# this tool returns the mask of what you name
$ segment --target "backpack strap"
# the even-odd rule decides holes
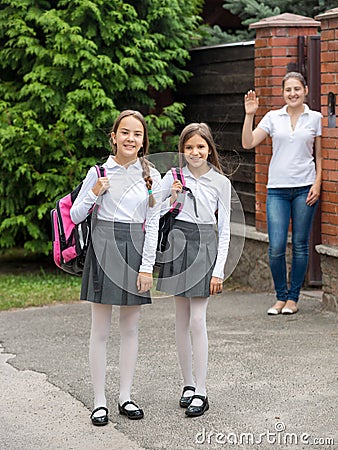
[[[177,201],[177,200],[173,203],[171,208],[170,211],[172,213],[173,217],[176,217],[182,209],[184,203],[184,197],[181,196],[181,200],[183,200],[183,201]],[[185,186],[185,182],[183,174],[182,169],[181,167],[177,167],[175,168],[171,168],[172,173],[174,180],[179,180],[182,184],[182,186]],[[184,191],[181,193],[184,194]]]
[[[178,179],[182,184],[182,186],[186,186],[185,181],[182,169],[181,167],[176,167],[171,169],[172,171],[173,176],[174,180]]]
[[[90,225],[91,229],[91,235],[92,233],[94,228],[95,228],[97,220],[97,216],[102,200],[102,196],[99,196],[96,202],[93,207],[92,212],[92,217]],[[93,262],[93,276],[94,292],[100,292],[101,290],[101,285],[100,287],[98,272],[99,274],[98,261]],[[98,178],[106,176],[106,169],[100,164],[96,164],[95,167],[97,172]]]
[[[106,169],[101,164],[97,164],[93,167],[95,167],[97,174],[98,178],[107,176],[106,175]],[[96,208],[95,214],[96,213],[97,215],[97,210],[100,205],[102,200],[101,197],[103,196],[99,196],[99,197],[92,207],[89,211],[89,213],[93,213]]]
[[[92,220],[92,224],[93,223],[97,220],[97,214],[102,202],[102,195],[103,195],[107,192],[104,192],[104,194],[100,195],[95,202],[92,207],[88,212],[92,214],[92,218],[95,220]],[[98,178],[106,176],[106,168],[99,164],[97,164],[93,167],[95,167],[97,174]]]
[[[97,172],[98,178],[101,177],[105,177],[106,175],[106,170],[104,166],[100,164],[96,164],[95,167]]]
[[[181,167],[171,168],[174,180],[179,179],[177,180],[181,181],[183,187],[182,192],[183,194],[187,193],[188,197],[192,199],[193,200],[195,216],[198,217],[197,206],[196,198],[195,197],[190,188],[186,187],[186,185],[182,169]],[[174,217],[176,217],[181,210],[182,210],[184,202],[184,196],[182,202],[174,202],[172,207],[170,211],[174,213]],[[176,209],[178,209],[177,213],[175,213]]]

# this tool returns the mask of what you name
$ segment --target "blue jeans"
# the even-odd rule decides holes
[[[277,299],[281,301],[292,300],[297,302],[307,269],[309,250],[309,240],[313,219],[318,203],[312,206],[306,205],[306,199],[311,186],[291,188],[269,188],[267,199],[267,215],[269,242],[269,262],[275,288]],[[286,253],[288,230],[291,217],[292,221],[292,266],[290,280],[290,288],[288,289],[287,281],[286,258]]]

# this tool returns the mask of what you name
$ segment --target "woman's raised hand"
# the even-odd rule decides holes
[[[256,112],[259,106],[259,99],[256,95],[255,91],[249,90],[245,96],[244,97],[244,105],[246,114],[251,115],[255,115]]]

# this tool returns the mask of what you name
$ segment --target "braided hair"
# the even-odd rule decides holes
[[[139,120],[143,127],[144,132],[143,141],[142,147],[138,150],[138,157],[140,161],[142,168],[142,176],[145,182],[149,195],[149,199],[148,203],[150,207],[154,206],[156,202],[152,190],[153,181],[150,172],[150,167],[153,167],[146,158],[149,148],[149,140],[147,126],[146,122],[143,116],[139,111],[133,110],[123,110],[118,116],[115,121],[110,133],[116,133],[122,119],[128,116],[132,116]],[[117,153],[117,148],[112,139],[110,139],[110,142],[114,155]]]

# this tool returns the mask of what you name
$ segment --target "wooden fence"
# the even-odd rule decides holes
[[[186,104],[184,115],[186,124],[193,122],[206,122],[211,128],[219,151],[225,161],[225,169],[242,203],[247,225],[255,225],[255,150],[247,151],[241,147],[241,130],[244,118],[243,97],[246,91],[254,87],[254,42],[247,43],[227,44],[218,46],[198,48],[191,50],[191,60],[186,68],[194,74],[189,83],[185,84],[175,95],[175,99]],[[231,175],[239,161],[239,169]]]

